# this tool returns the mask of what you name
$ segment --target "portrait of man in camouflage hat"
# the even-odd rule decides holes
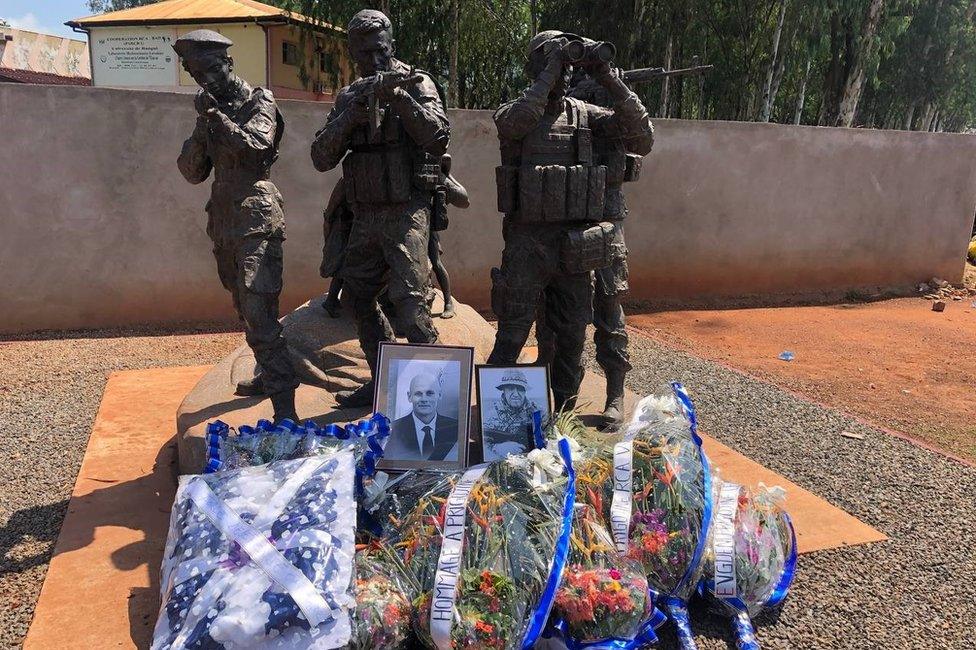
[[[478,368],[479,406],[481,410],[482,433],[484,461],[488,462],[504,458],[509,454],[526,453],[531,447],[534,412],[539,411],[544,422],[550,416],[547,369],[543,366],[523,366],[504,368],[483,366]]]

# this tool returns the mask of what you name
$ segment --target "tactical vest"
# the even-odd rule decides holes
[[[499,211],[520,222],[536,223],[601,221],[603,215],[607,178],[607,167],[596,163],[586,106],[582,101],[572,98],[565,98],[565,109],[556,115],[546,114],[529,134],[518,143],[518,159],[496,168]]]
[[[406,131],[399,116],[388,108],[381,108],[383,115],[378,131],[373,135],[368,125],[357,127],[352,133],[349,153],[345,156],[342,163],[347,195],[350,201],[362,203],[398,203],[410,201],[413,188],[425,191],[432,191],[436,188],[440,170],[440,162],[417,147]]]

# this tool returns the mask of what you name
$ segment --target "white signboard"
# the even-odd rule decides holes
[[[176,38],[175,29],[93,29],[91,40],[94,84],[98,86],[114,86],[118,87],[141,86],[178,86],[178,57],[171,47]]]

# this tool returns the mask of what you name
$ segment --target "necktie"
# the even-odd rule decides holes
[[[433,440],[431,427],[428,425],[421,428],[424,433],[424,437],[423,446],[421,450],[422,456],[427,456],[432,449],[433,445]]]

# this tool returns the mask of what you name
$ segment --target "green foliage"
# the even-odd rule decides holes
[[[528,38],[539,29],[562,29],[616,44],[618,65],[624,69],[657,66],[676,68],[692,65],[694,56],[716,67],[704,77],[683,77],[641,85],[636,90],[654,115],[692,119],[754,120],[762,116],[764,101],[768,101],[771,122],[831,125],[842,123],[842,102],[854,107],[852,126],[925,130],[965,130],[976,125],[976,0],[557,0],[263,0],[329,24],[344,26],[355,12],[366,6],[382,10],[392,18],[399,57],[437,76],[445,89],[457,88],[450,105],[468,108],[491,108],[520,94],[526,83],[522,70]],[[88,0],[92,10],[107,10],[148,3],[144,0]],[[777,49],[774,44],[783,2],[787,4]],[[456,49],[456,75],[452,75],[451,57]]]
[[[86,0],[87,7],[95,14],[127,9],[154,3],[160,0]]]

